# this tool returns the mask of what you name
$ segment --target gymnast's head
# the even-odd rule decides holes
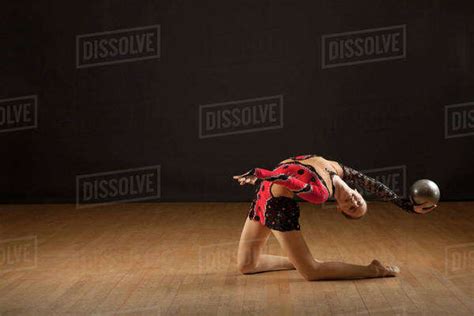
[[[343,215],[350,219],[359,219],[365,215],[367,211],[367,203],[359,192],[355,190],[349,188],[342,197],[336,198],[337,204],[337,208],[341,211]]]

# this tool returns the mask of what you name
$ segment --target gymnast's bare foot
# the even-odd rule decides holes
[[[371,276],[374,277],[392,277],[396,276],[400,273],[400,269],[396,266],[385,266],[379,261],[374,259],[368,267],[371,272]]]

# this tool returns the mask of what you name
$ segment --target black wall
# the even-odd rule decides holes
[[[161,165],[161,201],[233,201],[250,199],[252,188],[243,189],[232,182],[231,176],[256,166],[269,167],[290,155],[316,153],[362,170],[404,165],[408,184],[420,178],[430,178],[439,184],[444,199],[474,199],[474,137],[468,127],[460,137],[446,137],[446,106],[474,102],[474,13],[472,1],[263,1],[259,0],[247,1],[109,1],[50,1],[46,4],[34,1],[12,1],[2,4],[1,27],[0,100],[37,94],[37,128],[0,132],[1,152],[0,197],[3,202],[32,202],[75,201],[76,176],[153,165]],[[76,39],[78,35],[133,28],[160,24],[160,57],[152,59],[82,68],[76,66]],[[406,31],[406,56],[402,58],[328,68],[322,68],[322,35],[380,28],[404,24]],[[205,138],[199,138],[199,107],[203,105],[266,97],[279,95],[283,98],[283,126],[279,128]]]

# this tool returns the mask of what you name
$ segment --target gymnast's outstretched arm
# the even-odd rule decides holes
[[[406,211],[411,213],[415,213],[415,206],[409,199],[400,197],[392,190],[382,183],[360,172],[349,167],[345,166],[341,164],[343,170],[343,174],[342,179],[349,184],[352,184],[359,188],[363,189],[365,191],[373,194],[379,199],[384,201],[388,201],[393,203],[402,209]]]

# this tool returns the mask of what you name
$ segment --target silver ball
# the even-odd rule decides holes
[[[422,179],[417,181],[411,186],[410,191],[410,196],[416,204],[422,204],[428,201],[432,205],[437,204],[440,198],[440,192],[439,188],[436,183],[430,180],[426,179]]]

